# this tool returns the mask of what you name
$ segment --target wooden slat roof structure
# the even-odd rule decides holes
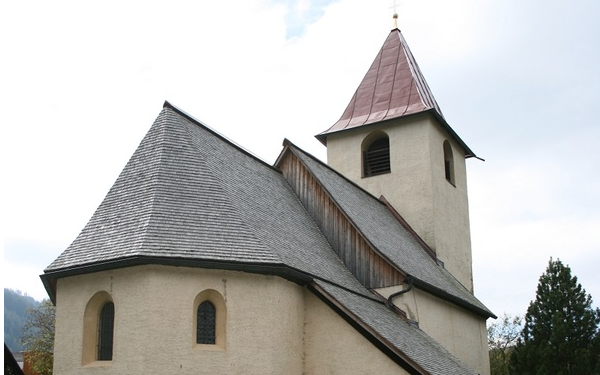
[[[339,206],[361,232],[364,237],[391,263],[405,274],[413,277],[420,288],[456,303],[483,316],[491,317],[495,315],[472,294],[449,272],[438,264],[424,248],[416,233],[408,231],[395,217],[385,204],[314,157],[288,142],[287,145],[312,173],[319,182],[335,200]]]

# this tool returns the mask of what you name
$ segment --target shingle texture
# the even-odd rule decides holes
[[[329,193],[332,198],[361,232],[364,237],[387,259],[399,269],[435,290],[449,295],[459,300],[479,313],[494,315],[453,276],[445,269],[437,264],[424,250],[413,235],[408,232],[395,218],[385,205],[368,193],[352,183],[329,167],[295,146],[290,145],[295,153],[318,181]]]
[[[135,256],[155,256],[179,258],[201,257],[206,259],[236,261],[281,263],[279,257],[258,238],[250,223],[245,221],[239,209],[228,196],[224,184],[213,171],[207,152],[212,146],[198,147],[201,140],[195,137],[189,123],[181,120],[173,111],[164,109],[87,225],[76,239],[45,271],[51,271],[59,269],[115,260]]]
[[[337,301],[350,310],[353,314],[381,337],[387,341],[430,374],[434,375],[463,374],[476,374],[469,368],[421,330],[400,319],[389,309],[385,305],[366,299],[324,282],[316,282]]]
[[[302,275],[303,279],[325,291],[326,298],[333,298],[355,319],[368,326],[373,335],[431,374],[469,374],[473,373],[423,332],[400,319],[357,280],[337,256],[279,170],[261,161],[166,102],[165,107],[86,226],[75,240],[45,271],[45,282],[71,274],[87,272],[98,267],[110,268],[132,259],[183,264],[189,261],[190,266],[205,266],[211,262],[235,266],[253,273],[253,266],[275,270],[286,269]],[[433,261],[381,203],[300,149],[294,148],[295,152],[370,242],[401,270],[469,304],[486,309],[450,275]]]
[[[227,263],[284,266],[318,278],[324,278],[362,293],[368,293],[344,266],[314,223],[279,171],[245,152],[199,123],[168,106],[163,110],[103,201],[78,237],[44,272],[54,272],[139,257],[162,259],[216,261]]]

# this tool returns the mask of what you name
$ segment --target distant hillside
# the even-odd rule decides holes
[[[22,351],[21,338],[21,329],[26,319],[27,314],[26,311],[29,308],[34,308],[38,306],[40,302],[29,296],[22,293],[22,292],[4,288],[4,342],[12,352],[17,352]]]

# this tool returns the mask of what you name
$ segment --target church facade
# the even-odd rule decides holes
[[[40,276],[56,308],[55,374],[211,374],[490,374],[485,322],[494,315],[473,294],[465,158],[476,156],[446,122],[399,30],[393,29],[339,121],[316,137],[328,147],[328,165],[286,140],[275,165],[266,164],[168,102],[81,234]]]

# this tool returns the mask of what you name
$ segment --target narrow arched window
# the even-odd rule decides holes
[[[376,176],[381,174],[390,173],[390,155],[389,138],[385,135],[378,138],[371,142],[369,146],[363,151],[363,173],[364,177]]]
[[[444,160],[444,171],[446,180],[452,184],[455,185],[454,163],[452,149],[450,144],[446,139],[443,144]]]
[[[216,310],[214,305],[209,301],[204,301],[198,306],[197,315],[197,327],[196,342],[199,344],[215,344],[216,338]]]
[[[201,292],[195,297],[193,305],[193,323],[193,330],[190,331],[190,338],[196,347],[200,350],[207,349],[212,351],[215,347],[225,349],[226,345],[227,307],[224,298],[218,291],[211,289],[206,289]]]
[[[99,314],[98,335],[98,351],[97,360],[112,360],[113,346],[114,318],[114,302],[106,302],[102,307]]]

